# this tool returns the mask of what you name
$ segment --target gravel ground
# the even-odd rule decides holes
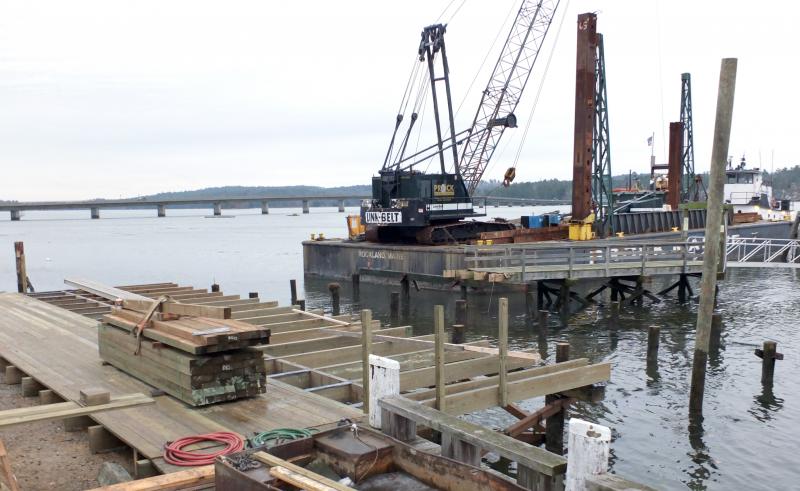
[[[65,432],[61,421],[50,421],[13,426],[0,432],[0,438],[4,442],[10,457],[11,464],[22,491],[39,490],[82,490],[98,487],[97,476],[102,462],[110,461],[118,463],[132,473],[132,455],[130,450],[112,452],[100,454],[90,454],[87,431]],[[0,371],[0,410],[38,405],[38,397],[22,397],[19,385],[6,385]]]

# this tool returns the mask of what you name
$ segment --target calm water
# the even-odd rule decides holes
[[[570,341],[572,356],[614,363],[604,402],[594,404],[578,403],[570,413],[613,428],[612,459],[613,471],[661,489],[797,489],[800,476],[796,442],[800,435],[800,390],[797,322],[800,314],[800,272],[789,270],[730,270],[728,279],[721,284],[720,308],[724,326],[720,350],[710,358],[703,426],[690,428],[687,416],[688,389],[694,338],[695,304],[680,305],[672,298],[659,304],[624,308],[615,320],[606,305],[598,304],[572,317],[567,327],[561,327],[554,316],[546,333],[525,325],[521,295],[510,295],[512,312],[511,341],[515,349],[537,349],[552,356],[555,341]],[[103,212],[102,220],[87,220],[85,212],[27,213],[21,222],[0,221],[0,251],[8,251],[0,264],[0,290],[15,290],[12,241],[25,240],[30,278],[39,290],[63,288],[63,278],[73,275],[92,278],[109,284],[167,281],[206,287],[216,280],[226,292],[243,294],[256,290],[265,298],[288,301],[288,279],[302,280],[302,252],[299,241],[314,232],[336,237],[344,234],[344,215],[333,209],[313,209],[309,216],[290,209],[272,209],[269,216],[258,215],[258,210],[240,211],[232,219],[205,219],[205,211],[168,211],[171,216],[157,220],[151,212],[133,211]],[[417,334],[430,333],[432,305],[445,304],[450,323],[456,294],[412,291],[411,319]],[[497,295],[470,295],[469,338],[495,337]],[[760,384],[760,361],[752,351],[766,339],[776,340],[786,359],[777,363],[774,389],[765,391]],[[343,284],[344,309],[372,308],[378,318],[386,319],[389,287],[362,287],[362,305],[350,305],[350,285]],[[662,327],[658,370],[647,370],[645,359],[647,327],[654,324]],[[328,307],[326,280],[309,279],[304,292],[310,307]],[[500,409],[471,417],[500,428],[512,420]],[[492,216],[520,216],[522,208],[491,209]],[[542,405],[542,399],[523,402],[528,409]]]

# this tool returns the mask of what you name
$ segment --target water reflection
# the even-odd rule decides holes
[[[748,412],[760,422],[769,422],[773,420],[776,413],[783,409],[784,399],[775,396],[772,385],[763,384],[761,393],[754,397],[754,403]]]

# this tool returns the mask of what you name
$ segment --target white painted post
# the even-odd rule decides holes
[[[370,425],[376,428],[381,428],[381,409],[377,403],[381,398],[393,395],[399,395],[400,391],[400,365],[398,361],[392,359],[370,354],[369,359],[369,421]]]
[[[611,434],[610,428],[595,424],[575,418],[570,418],[568,425],[568,458],[565,491],[578,491],[586,489],[586,480],[589,476],[604,474],[608,471],[608,464]]]

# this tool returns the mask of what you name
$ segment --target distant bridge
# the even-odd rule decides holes
[[[156,209],[158,218],[166,216],[166,207],[196,205],[205,208],[213,205],[214,216],[221,216],[223,208],[227,205],[241,205],[236,208],[250,207],[252,203],[260,203],[261,214],[269,214],[269,203],[282,202],[300,202],[304,213],[309,213],[312,205],[319,206],[322,201],[338,201],[338,212],[345,212],[345,201],[371,199],[371,196],[361,195],[333,195],[329,196],[252,196],[166,199],[126,199],[95,201],[63,201],[17,202],[0,204],[0,211],[9,211],[12,222],[20,220],[22,211],[62,210],[75,210],[88,209],[92,219],[100,219],[100,209]],[[476,202],[490,206],[524,206],[569,204],[569,201],[560,200],[492,197],[474,197]]]

